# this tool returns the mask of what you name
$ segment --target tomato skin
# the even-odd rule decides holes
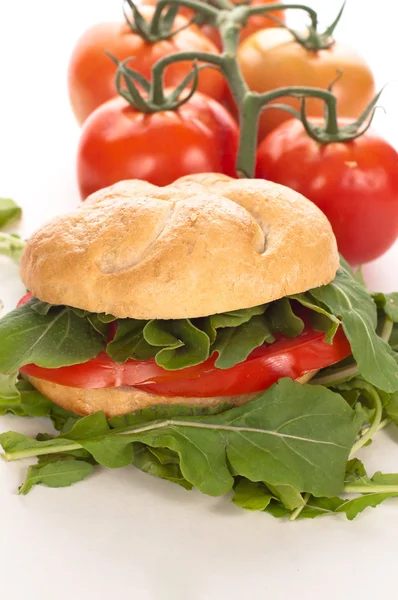
[[[129,360],[123,364],[113,362],[105,352],[87,363],[55,369],[48,369],[32,365],[26,365],[20,370],[24,374],[67,386],[93,389],[123,386],[132,386],[153,394],[166,396],[205,397],[238,395],[257,392],[266,389],[283,377],[298,378],[310,371],[336,363],[351,354],[351,347],[340,327],[332,345],[326,343],[324,334],[307,328],[301,335],[293,339],[283,339],[268,347],[263,346],[254,350],[246,361],[226,370],[221,370],[214,367],[215,357],[209,358],[205,363],[178,371],[167,371],[157,365],[154,360],[142,361]]]
[[[393,147],[371,130],[350,143],[321,145],[308,137],[300,121],[293,119],[280,126],[263,140],[258,149],[256,176],[283,184],[296,190],[311,200],[325,213],[332,225],[340,251],[351,264],[356,265],[370,261],[383,254],[394,242],[398,235],[398,154]],[[349,120],[340,120],[343,126]],[[320,124],[320,120],[311,120]]]
[[[31,292],[27,292],[19,301],[17,304],[17,308],[18,308],[23,305],[30,301],[33,296]]]
[[[83,199],[93,192],[122,180],[131,179],[140,179],[161,186],[170,184],[181,176],[202,172],[218,172],[235,177],[235,164],[238,141],[238,126],[227,110],[215,101],[197,92],[191,99],[176,111],[143,114],[132,107],[121,97],[112,99],[97,109],[86,122],[82,131],[78,152],[78,181],[81,194]]]
[[[307,86],[327,89],[340,69],[343,74],[333,87],[333,92],[338,100],[338,110],[341,117],[359,117],[375,95],[375,86],[374,79],[369,67],[361,56],[348,46],[336,42],[330,49],[314,52],[307,50],[295,40],[288,30],[281,28],[263,30],[255,33],[241,44],[238,51],[238,60],[244,77],[250,89],[262,93],[286,86]],[[277,109],[267,109],[260,118],[259,133],[259,141],[283,122],[291,118],[288,112]],[[306,106],[308,116],[323,117],[324,103],[316,99],[307,99]],[[298,99],[283,97],[276,102],[286,104],[300,111],[300,103]]]
[[[82,124],[97,107],[118,94],[115,85],[116,66],[104,52],[107,51],[120,60],[135,56],[130,66],[150,80],[152,66],[161,58],[177,51],[192,51],[218,53],[217,47],[202,34],[197,26],[193,25],[181,30],[169,39],[150,44],[133,32],[127,23],[102,23],[94,26],[85,32],[77,42],[70,60],[68,71],[68,86],[71,105],[79,124]],[[226,85],[221,73],[208,67],[199,73],[198,90],[218,100],[222,100]],[[165,85],[175,88],[192,69],[192,61],[185,61],[169,66],[165,72]],[[143,16],[149,20],[154,11],[154,7],[142,7]],[[184,26],[188,21],[182,16],[178,16],[175,22],[176,29]]]

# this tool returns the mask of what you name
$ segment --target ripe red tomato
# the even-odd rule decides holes
[[[296,190],[311,200],[325,213],[332,225],[340,251],[349,262],[356,265],[370,261],[381,255],[391,246],[398,236],[398,153],[372,130],[352,142],[321,145],[307,135],[300,121],[292,119],[284,123],[265,138],[258,148],[256,176],[283,184]],[[340,120],[342,126],[348,120]],[[321,120],[311,120],[320,124]]]
[[[121,97],[114,98],[101,106],[91,115],[84,125],[78,151],[78,181],[82,199],[100,189],[122,180],[131,179],[141,179],[160,186],[167,185],[184,175],[203,172],[220,172],[234,177],[238,138],[238,127],[231,115],[216,101],[196,92],[190,100],[175,111],[144,114],[135,109]]]
[[[254,350],[247,360],[227,370],[217,369],[214,365],[215,357],[212,357],[202,364],[177,371],[168,371],[157,365],[154,360],[142,361],[129,360],[123,364],[113,362],[105,352],[84,364],[54,369],[48,369],[32,365],[24,366],[21,370],[24,374],[67,386],[94,389],[124,386],[133,386],[153,394],[167,396],[200,397],[227,396],[253,393],[265,390],[283,377],[297,379],[310,371],[322,368],[338,362],[351,354],[351,347],[340,327],[331,345],[325,342],[325,334],[306,328],[301,335],[293,339],[285,338],[269,346],[264,345]]]
[[[338,99],[339,116],[344,117],[359,117],[374,97],[375,93],[375,85],[372,73],[366,62],[353,48],[337,42],[328,49],[313,51],[308,50],[298,43],[287,29],[278,28],[258,31],[245,40],[239,47],[238,60],[243,75],[250,89],[259,93],[265,93],[280,88],[291,86],[306,86],[327,89],[340,69],[343,77],[333,85],[333,92]],[[260,118],[259,133],[260,141],[270,132],[283,122],[291,118],[288,113],[279,109],[266,109]],[[324,103],[318,99],[308,99],[306,105],[308,116],[323,117]],[[278,98],[278,103],[286,104],[300,111],[300,100],[289,97]]]
[[[133,32],[127,23],[103,23],[94,26],[85,32],[75,46],[68,69],[68,84],[70,101],[76,117],[81,125],[98,106],[117,95],[115,80],[116,67],[104,51],[109,52],[121,61],[130,57],[135,57],[130,66],[150,80],[152,66],[161,58],[177,51],[192,51],[218,53],[218,49],[200,31],[198,27],[194,25],[184,28],[169,39],[150,44],[146,42],[137,34]],[[226,86],[222,73],[209,67],[200,72],[198,90],[220,101],[225,93]],[[170,65],[165,72],[165,85],[175,88],[192,69],[192,61],[184,61]],[[179,15],[175,22],[175,29],[181,28],[189,22],[185,17]],[[143,15],[148,21],[153,14],[155,8],[148,6],[141,9]]]
[[[270,14],[277,18],[285,24],[285,10],[276,10],[262,15],[254,15],[249,18],[247,24],[242,29],[240,37],[241,42],[253,33],[262,29],[267,28],[278,27],[279,23],[273,20],[269,16]],[[220,50],[222,47],[221,38],[217,28],[209,24],[206,23],[200,26],[202,33],[216,45]],[[282,4],[283,2],[277,2],[274,0],[250,0],[246,3],[250,6],[257,6],[275,4]],[[189,8],[182,6],[178,12],[191,20],[195,12]],[[158,0],[141,0],[143,1],[139,4],[155,6],[157,4]],[[231,0],[234,4],[238,4],[242,3],[242,0]]]

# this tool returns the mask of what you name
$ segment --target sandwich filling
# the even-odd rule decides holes
[[[373,298],[356,280],[346,265],[341,265],[336,277],[330,284],[263,305],[195,319],[155,320],[120,319],[110,314],[95,314],[78,308],[54,305],[42,302],[28,293],[21,300],[17,308],[0,321],[0,371],[7,375],[19,372],[23,374],[69,387],[95,389],[131,386],[156,395],[191,397],[233,396],[265,390],[285,376],[296,380],[311,372],[318,371],[353,356],[363,376],[376,385],[385,385],[381,378],[394,379],[386,387],[398,386],[396,364],[388,346],[376,333],[377,311]],[[371,358],[375,348],[391,366],[391,375],[378,373]]]

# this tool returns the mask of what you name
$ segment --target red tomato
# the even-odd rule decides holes
[[[271,19],[268,15],[272,15],[276,17],[285,24],[285,10],[277,10],[261,15],[254,15],[248,19],[247,25],[242,28],[240,39],[241,42],[254,32],[266,28],[278,27],[279,23]],[[202,33],[216,45],[220,50],[222,47],[221,38],[217,28],[209,24],[206,23],[200,26]],[[282,4],[283,2],[277,2],[274,0],[251,0],[246,3],[250,6],[257,6],[275,4]],[[182,6],[178,12],[191,20],[195,12],[189,8]],[[139,4],[155,6],[157,4],[158,0],[141,0],[143,1]],[[242,3],[242,0],[231,0],[234,4],[238,4]]]
[[[109,52],[121,61],[134,56],[131,67],[150,80],[152,66],[161,58],[177,51],[192,51],[218,53],[217,47],[200,32],[198,27],[194,25],[184,28],[169,39],[150,44],[146,42],[137,34],[133,32],[127,23],[103,23],[94,26],[85,32],[76,45],[70,61],[68,73],[68,84],[70,100],[75,115],[80,124],[99,106],[116,95],[115,79],[116,67],[104,51]],[[218,100],[222,100],[225,90],[225,83],[222,73],[209,67],[200,72],[198,90]],[[192,61],[185,61],[169,66],[165,72],[165,85],[175,88],[192,69]],[[141,9],[144,19],[149,20],[153,14],[155,8],[147,6]],[[185,17],[179,15],[175,22],[175,29],[181,28],[189,22]]]
[[[238,60],[244,79],[251,90],[260,94],[291,86],[304,86],[327,89],[336,78],[337,73],[341,71],[343,76],[333,84],[333,92],[338,100],[339,115],[343,117],[359,117],[375,96],[375,82],[369,66],[361,55],[348,45],[336,42],[330,48],[317,51],[308,50],[295,40],[292,34],[286,28],[259,30],[238,47]],[[275,108],[269,108],[261,114],[259,125],[259,137],[260,141],[277,126],[291,118],[288,112]],[[308,98],[306,104],[307,115],[322,119],[324,112],[324,103],[321,99]],[[292,97],[280,97],[277,102],[300,110],[300,100]]]
[[[19,301],[17,305],[17,308],[27,303],[32,297],[33,296],[31,292],[27,292]]]
[[[123,364],[113,362],[105,352],[84,364],[54,369],[48,369],[32,365],[24,366],[21,370],[24,374],[67,386],[93,389],[124,386],[133,386],[154,394],[166,396],[201,397],[226,396],[253,393],[264,390],[283,377],[296,379],[313,370],[322,368],[338,362],[351,354],[351,347],[340,327],[332,345],[326,343],[324,334],[306,327],[302,334],[292,339],[282,339],[269,346],[265,345],[254,350],[246,361],[226,370],[217,369],[214,365],[215,357],[212,357],[202,364],[177,371],[168,371],[157,365],[154,360],[142,361],[129,360]]]
[[[284,123],[265,138],[258,148],[256,176],[283,184],[296,190],[314,202],[327,215],[335,233],[340,251],[349,262],[356,265],[370,261],[381,255],[391,246],[398,236],[398,153],[384,140],[371,130],[353,142],[322,145],[309,138],[299,120],[291,120]],[[348,120],[341,120],[340,125],[346,124]]]
[[[195,93],[193,97],[176,111],[171,111],[148,114],[144,114],[133,108],[122,97],[114,98],[97,109],[90,117],[84,125],[78,151],[78,182],[83,200],[93,192],[122,180],[131,179],[141,179],[160,186],[167,185],[185,175],[203,172],[217,172],[235,176],[235,164],[238,140],[238,126],[227,110],[215,101],[199,93]]]

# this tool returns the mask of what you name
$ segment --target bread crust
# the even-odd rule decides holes
[[[95,389],[85,389],[69,387],[57,384],[30,376],[26,377],[36,389],[59,406],[78,415],[88,415],[102,410],[108,418],[122,415],[152,406],[184,405],[191,406],[214,407],[224,403],[229,403],[237,406],[248,402],[259,394],[248,394],[235,396],[200,398],[170,397],[153,395],[132,387],[127,387]]]
[[[151,319],[195,318],[258,305],[329,283],[334,278],[339,262],[336,243],[330,224],[320,210],[306,198],[286,187],[263,180],[236,180],[219,174],[204,174],[185,177],[166,187],[160,188],[142,181],[125,181],[95,193],[75,212],[58,218],[45,225],[29,239],[22,257],[21,276],[27,288],[42,301],[76,307],[97,313],[110,313],[120,318]]]

